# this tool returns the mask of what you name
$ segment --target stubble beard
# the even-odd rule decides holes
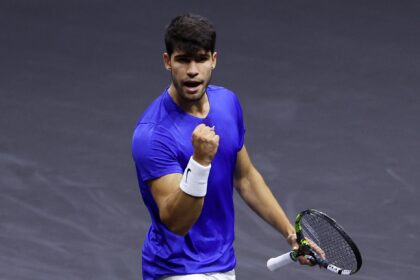
[[[172,78],[172,82],[177,92],[178,97],[184,102],[189,103],[194,103],[199,101],[203,98],[205,93],[206,93],[208,84],[210,83],[211,77],[206,81],[203,82],[201,91],[197,93],[193,94],[189,94],[185,92],[184,92],[182,83],[175,79],[173,75],[171,73]]]

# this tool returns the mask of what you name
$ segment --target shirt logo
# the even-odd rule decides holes
[[[191,171],[190,167],[189,169],[188,167],[186,174],[186,183],[188,180],[188,175]]]

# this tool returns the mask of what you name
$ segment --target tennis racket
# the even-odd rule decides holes
[[[287,264],[297,260],[298,256],[304,256],[313,263],[325,268],[328,270],[341,275],[350,275],[356,273],[360,268],[362,264],[362,260],[360,252],[355,244],[336,221],[331,218],[324,213],[313,209],[309,209],[298,214],[295,221],[295,227],[299,249],[268,260],[267,265],[268,269],[273,271]]]

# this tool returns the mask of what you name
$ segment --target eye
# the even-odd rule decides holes
[[[189,63],[191,62],[191,58],[186,57],[182,56],[178,56],[180,57],[176,57],[175,60],[180,63]]]
[[[208,55],[202,55],[198,56],[195,60],[196,62],[201,63],[206,61],[210,58],[209,57]]]

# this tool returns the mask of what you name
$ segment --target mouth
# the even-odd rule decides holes
[[[183,82],[183,86],[185,87],[187,92],[190,93],[194,93],[198,91],[200,87],[203,83],[203,81],[195,80],[188,80]]]

